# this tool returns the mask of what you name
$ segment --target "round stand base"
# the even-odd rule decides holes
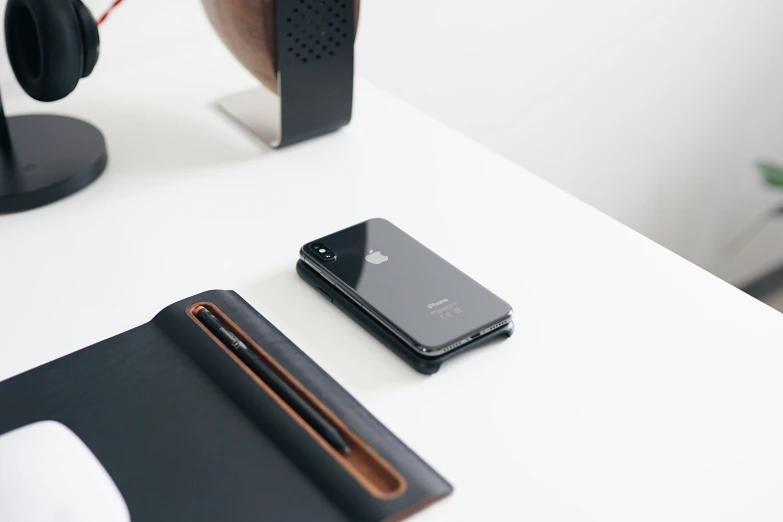
[[[56,201],[82,189],[95,180],[105,169],[107,162],[107,153],[105,141],[101,132],[91,124],[73,118],[51,115],[25,115],[6,118],[10,139],[10,151],[0,151],[3,156],[0,165],[0,213],[20,211],[39,207]]]

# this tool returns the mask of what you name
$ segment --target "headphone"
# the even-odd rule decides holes
[[[8,57],[16,78],[25,92],[34,99],[46,102],[56,101],[65,97],[73,91],[80,79],[89,76],[98,61],[100,42],[97,23],[90,11],[80,0],[8,0],[5,17],[5,34]]]

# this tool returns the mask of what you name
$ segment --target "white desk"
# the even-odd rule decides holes
[[[143,323],[170,302],[210,288],[234,288],[456,486],[455,495],[418,516],[419,521],[496,520],[553,521],[770,521],[783,519],[783,316],[365,82],[357,80],[354,122],[338,133],[281,151],[268,151],[210,105],[218,97],[254,84],[210,33],[194,2],[189,38],[161,51],[157,59],[110,63],[63,102],[46,108],[21,99],[9,104],[8,114],[41,109],[82,116],[104,129],[110,148],[110,167],[98,182],[79,194],[38,211],[0,216],[0,380]],[[305,241],[372,216],[385,216],[505,298],[516,308],[517,333],[508,341],[458,357],[433,377],[419,376],[297,278],[294,268],[299,246]]]

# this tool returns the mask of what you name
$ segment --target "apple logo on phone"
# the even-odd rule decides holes
[[[383,255],[380,251],[376,251],[370,250],[368,255],[365,258],[368,263],[379,265],[389,260],[388,256]]]

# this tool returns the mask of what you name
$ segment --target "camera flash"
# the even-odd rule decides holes
[[[320,250],[319,248],[319,253],[325,253],[326,251],[326,249],[322,248]]]

